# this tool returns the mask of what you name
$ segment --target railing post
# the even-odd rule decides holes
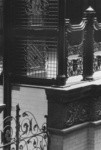
[[[10,1],[6,0],[4,0],[3,3],[3,35],[4,33],[3,38],[3,102],[6,106],[6,110],[5,108],[3,116],[5,119],[7,116],[11,116],[11,83],[10,79],[9,64],[9,38],[10,40],[9,31],[10,23],[9,18],[10,20],[9,16],[9,12],[8,10],[10,6]],[[7,125],[9,126],[11,125],[10,122],[4,122],[4,125],[3,123],[4,129]],[[6,146],[5,145],[4,150],[10,150],[10,146]],[[4,144],[7,144],[7,142],[5,139]]]
[[[65,42],[65,22],[66,8],[65,10],[66,6],[66,0],[59,0],[59,27],[58,42],[58,57],[57,55],[58,59],[57,57],[58,61],[58,69],[57,84],[60,85],[65,85],[67,77],[67,61],[66,57]]]
[[[16,150],[19,150],[19,135],[20,127],[19,119],[20,115],[19,114],[20,108],[18,104],[16,107]]]
[[[85,34],[84,37],[84,46],[83,61],[83,79],[86,80],[92,80],[93,78],[93,58],[94,44],[93,46],[94,40],[94,29],[93,25],[95,16],[95,11],[90,7],[84,12],[84,16],[85,16],[87,21],[86,26],[84,33]]]

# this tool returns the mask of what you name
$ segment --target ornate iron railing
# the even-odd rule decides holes
[[[13,21],[11,30],[14,30],[12,31],[13,37],[13,44],[10,48],[9,57],[14,63],[10,62],[9,66],[9,70],[10,71],[14,78],[20,79],[19,76],[21,77],[25,77],[28,79],[47,79],[52,80],[53,78],[56,79],[57,75],[58,66],[57,59],[58,36],[58,30],[59,18],[58,20],[59,12],[59,4],[58,0],[15,0],[10,3],[12,4],[11,13],[9,14]],[[10,15],[13,13],[14,11],[14,15]]]
[[[95,16],[95,12],[90,6],[84,13],[84,17],[81,22],[80,24],[74,25],[71,24],[69,19],[67,19],[65,20],[66,28],[66,42],[67,60],[67,75],[68,77],[80,75],[80,74],[83,75],[84,80],[87,79],[91,79],[94,72],[99,71],[101,70],[101,42],[99,42],[95,41],[95,32],[98,31],[100,32],[101,30],[101,23],[99,23],[98,24],[97,19]],[[97,36],[97,33],[96,34]]]
[[[99,71],[101,71],[101,42],[94,42],[94,55],[93,68],[94,72]]]
[[[58,25],[58,0],[29,0],[21,0],[17,2],[16,5],[15,11],[16,11],[15,15],[15,19],[16,27],[17,25],[18,27],[20,22],[20,26],[25,26],[29,27],[38,28],[53,28],[51,27],[56,28]],[[15,1],[16,3],[16,0]]]
[[[94,72],[99,71],[101,71],[101,40],[100,42],[95,41],[97,42],[94,41],[94,59],[93,64],[94,68]],[[101,23],[98,23],[96,16],[94,20],[94,25],[93,25],[95,33],[97,31],[101,32]],[[97,40],[99,41],[99,39]]]
[[[73,76],[82,75],[83,73],[83,54],[84,38],[84,31],[86,24],[86,19],[83,19],[81,23],[77,25],[73,25],[71,24],[69,19],[67,19],[65,20],[66,28],[66,37],[67,49],[66,47],[67,55],[67,76],[69,77]],[[77,36],[75,36],[77,34],[80,37],[78,37],[79,39],[77,40]],[[76,37],[73,39],[72,39],[74,36]]]
[[[12,150],[33,150],[47,150],[48,142],[48,136],[47,127],[46,123],[43,123],[42,127],[39,127],[39,125],[35,117],[31,112],[27,111],[26,111],[21,114],[20,113],[20,109],[18,104],[16,107],[16,117],[10,116],[7,117],[3,120],[3,124],[5,124],[4,128],[0,128],[1,138],[0,148],[8,147]],[[2,127],[2,125],[0,126]]]
[[[74,76],[82,75],[84,80],[93,80],[93,73],[97,71],[101,70],[101,66],[100,41],[95,41],[95,32],[101,31],[101,24],[98,23],[95,15],[95,11],[90,7],[85,10],[83,18],[80,24],[72,25],[69,19],[66,18],[66,10],[67,8],[65,0],[61,1],[61,0],[13,0],[11,2],[12,5],[9,4],[9,10],[11,7],[12,11],[8,14],[6,11],[6,15],[13,20],[12,24],[13,25],[9,24],[9,29],[5,27],[5,34],[5,38],[9,37],[9,33],[11,33],[10,39],[5,40],[6,44],[5,45],[5,49],[7,52],[7,61],[4,60],[4,67],[6,68],[6,72],[4,73],[6,77],[7,73],[12,76],[12,82],[24,83],[27,84],[28,82],[32,84],[41,84],[42,82],[47,84],[49,80],[49,84],[54,85],[52,84],[64,85],[69,77]],[[10,18],[7,22],[7,18],[5,18],[5,26],[9,22]],[[15,14],[12,17],[12,12]]]

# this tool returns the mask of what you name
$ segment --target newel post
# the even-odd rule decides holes
[[[85,17],[87,21],[86,26],[84,33],[84,47],[83,62],[83,79],[86,80],[91,80],[93,79],[92,75],[93,77],[93,56],[94,44],[93,46],[94,40],[94,29],[93,25],[95,16],[95,12],[93,8],[91,7],[89,7],[84,13],[84,17]]]

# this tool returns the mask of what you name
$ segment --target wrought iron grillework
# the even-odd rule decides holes
[[[28,40],[17,39],[15,40],[16,44],[15,50],[14,52],[12,48],[12,51],[11,56],[10,54],[12,61],[14,58],[14,64],[11,64],[11,66],[13,65],[13,67],[11,67],[11,69],[13,68],[14,70],[13,69],[13,74],[18,75],[22,75],[34,78],[43,78],[47,79],[56,78],[57,74],[57,43],[56,39],[38,40],[32,40],[34,39]]]
[[[99,71],[101,71],[101,42],[94,42],[94,55],[93,68],[94,72]]]
[[[10,41],[7,47],[8,51],[10,48],[9,56],[11,61],[9,66],[11,70],[10,69],[10,73],[14,75],[15,79],[14,81],[20,82],[20,80],[26,81],[31,83],[31,78],[36,78],[32,81],[34,82],[37,77],[41,84],[43,80],[39,80],[39,78],[44,79],[59,79],[57,80],[45,80],[46,82],[49,81],[48,83],[52,81],[52,84],[54,84],[62,78],[61,82],[66,81],[67,77],[82,75],[84,80],[88,79],[93,75],[93,71],[97,71],[100,70],[100,57],[95,51],[93,56],[93,41],[94,37],[93,34],[94,28],[94,24],[95,23],[91,24],[92,28],[89,35],[88,25],[91,20],[86,16],[82,20],[80,24],[76,25],[71,25],[70,20],[65,18],[65,10],[67,9],[65,6],[66,1],[62,2],[57,0],[14,0],[13,4],[15,8],[14,14],[15,16],[15,23],[12,29],[10,26],[10,32],[12,33]],[[88,12],[89,15],[89,9],[85,11],[85,15]],[[14,36],[15,40],[13,43],[12,41]],[[88,37],[92,34],[91,38]],[[12,21],[14,19],[11,17]],[[11,63],[14,61],[14,64]],[[26,76],[23,78],[21,77]]]
[[[38,123],[35,117],[31,112],[27,111],[26,111],[21,114],[20,113],[20,109],[18,104],[16,107],[16,115],[15,119],[13,116],[8,116],[8,117],[4,119],[5,125],[4,129],[2,129],[0,130],[1,134],[1,139],[0,148],[6,147],[10,146],[10,149],[13,150],[33,150],[47,150],[48,142],[48,136],[47,127],[46,123],[43,123],[42,127],[39,127]]]
[[[81,44],[72,46],[69,45],[68,48],[68,56],[67,67],[67,71],[68,77],[74,76],[77,75],[81,75],[83,72],[83,41]]]
[[[45,28],[48,27],[48,28],[51,27],[57,27],[58,23],[58,0],[29,0],[20,0],[19,2],[15,3],[16,7],[15,20],[16,27],[18,25],[29,26],[33,26]]]
[[[69,78],[71,76],[79,75],[83,73],[83,41],[81,44],[72,46],[70,44],[68,47],[68,55],[67,70]],[[101,44],[100,42],[96,43],[98,42],[94,42],[94,53],[93,68],[94,72],[101,71]]]
[[[80,31],[72,31],[72,32],[67,29],[69,28],[66,28],[66,43],[67,47],[66,45],[67,60],[67,76],[69,77],[73,76],[82,75],[83,73],[83,52],[84,36],[84,30]]]
[[[38,41],[34,42],[27,41],[27,45],[26,45],[25,49],[27,52],[27,75],[30,76],[34,77],[37,76],[39,77],[41,73],[41,77],[45,77],[46,71],[46,69],[47,65],[46,67],[47,55],[46,57],[47,51],[47,47],[44,41],[43,40],[40,44]]]
[[[84,66],[83,59],[85,54],[84,53],[84,42],[86,37],[86,33],[87,34],[85,29],[85,24],[80,30],[79,24],[78,27],[79,27],[77,30],[77,25],[76,25],[72,26],[69,21],[70,20],[66,20],[66,32],[65,30],[66,36],[66,43],[67,47],[66,45],[67,57],[67,75],[68,77],[75,76],[82,74],[83,74],[83,64]],[[93,34],[93,51],[92,49],[93,53],[93,72],[96,72],[101,70],[101,42],[95,42],[95,37]],[[85,23],[85,19],[82,23],[84,22],[84,25]],[[75,26],[75,28],[73,27]]]
[[[56,58],[57,60],[57,43],[55,41],[51,40],[43,41],[36,40],[32,41],[28,41],[27,46],[27,75],[32,77],[47,78],[56,78],[57,61]]]

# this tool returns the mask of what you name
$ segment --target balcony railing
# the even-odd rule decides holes
[[[9,51],[7,58],[9,63],[5,64],[6,56],[4,62],[4,67],[9,69],[5,71],[5,75],[7,72],[15,78],[12,78],[13,82],[24,82],[29,83],[25,81],[30,80],[30,83],[39,84],[39,81],[46,83],[50,80],[50,84],[55,84],[64,85],[69,78],[80,75],[82,76],[83,80],[93,80],[93,73],[101,70],[101,43],[100,39],[101,25],[97,20],[95,11],[90,7],[84,11],[84,15],[80,24],[72,25],[69,19],[66,18],[66,6],[65,1],[57,0],[56,1],[50,0],[49,1],[45,0],[41,5],[41,1],[39,0],[37,4],[32,0],[31,2],[27,0],[22,1],[18,1],[15,3],[16,0],[12,2],[12,13],[9,14],[13,21],[9,26],[9,31],[5,28],[5,34],[11,33],[11,39],[7,39],[6,46],[7,51]],[[32,10],[35,4],[36,11]],[[12,16],[13,11],[16,13]],[[6,26],[6,22],[4,22],[5,27]]]
[[[83,19],[81,23],[77,25],[71,25],[69,20],[67,18],[66,23],[66,36],[67,34],[66,40],[68,44],[67,45],[67,59],[68,57],[67,64],[67,73],[69,77],[72,76],[76,75],[76,76],[81,74],[82,75],[84,80],[92,80],[94,72],[100,71],[101,69],[101,44],[100,40],[99,42],[95,41],[96,40],[95,35],[96,37],[98,33],[96,33],[96,31],[101,32],[101,24],[99,23],[98,22],[96,17],[95,16],[96,13],[95,12],[90,6],[84,13],[84,15]],[[79,44],[73,45],[71,47],[70,43],[76,43],[78,38]],[[75,36],[73,38],[69,37],[71,36]],[[99,40],[98,37],[97,39]],[[76,41],[73,41],[74,40]]]
[[[65,39],[64,48],[65,46],[64,58],[66,63],[64,65],[65,71],[64,73],[60,71],[62,73],[59,73],[59,67],[61,71],[61,67],[58,65],[62,65],[59,62],[62,56],[62,53],[61,53],[55,49],[54,44],[56,44],[55,41],[40,41],[28,42],[31,44],[28,44],[27,49],[27,65],[27,76],[30,76],[34,78],[41,78],[52,79],[50,78],[58,79],[63,78],[67,79],[73,76],[83,75],[83,80],[92,80],[93,78],[93,73],[101,70],[101,42],[99,42],[95,41],[95,37],[96,31],[100,32],[101,28],[101,24],[97,22],[97,20],[95,16],[95,11],[90,7],[84,12],[84,16],[80,24],[74,25],[71,24],[69,19],[65,19],[65,32],[64,30]],[[52,49],[53,46],[53,51]]]

